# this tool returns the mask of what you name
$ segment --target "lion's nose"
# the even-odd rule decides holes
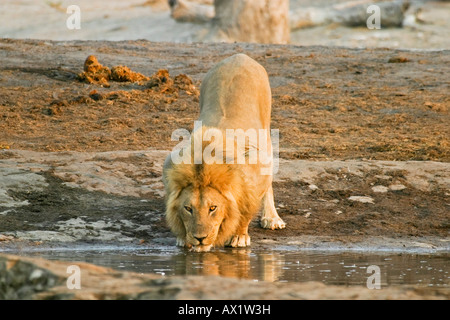
[[[198,240],[201,245],[202,241],[207,237],[193,237]]]

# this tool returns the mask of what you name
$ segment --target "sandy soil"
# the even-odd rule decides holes
[[[167,69],[172,77],[182,74],[187,74],[198,88],[202,77],[212,65],[225,57],[237,52],[245,52],[262,64],[269,73],[273,94],[272,128],[280,131],[280,156],[289,159],[343,159],[420,160],[450,161],[448,74],[449,56],[447,51],[428,52],[395,51],[384,49],[355,49],[237,44],[183,44],[153,43],[144,41],[106,42],[69,42],[0,40],[2,65],[0,72],[1,92],[0,100],[3,115],[1,144],[10,148],[46,151],[82,150],[87,151],[162,149],[172,148],[178,142],[170,141],[170,133],[177,128],[191,129],[198,114],[198,92],[180,89],[162,90],[158,87],[150,88],[147,84],[112,82],[108,88],[80,83],[77,79],[87,55],[95,54],[101,64],[110,67],[122,64],[149,77],[161,69]],[[395,63],[397,57],[405,58],[404,63]]]

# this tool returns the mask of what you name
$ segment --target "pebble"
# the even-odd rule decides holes
[[[378,193],[384,193],[388,192],[389,188],[381,185],[377,185],[372,187],[372,191]]]
[[[389,188],[392,191],[400,191],[406,189],[406,188],[407,187],[402,184],[392,184],[394,185],[390,185]]]
[[[392,179],[392,177],[387,175],[375,175],[374,177],[378,179],[384,180],[388,180]]]
[[[374,203],[374,199],[370,197],[366,196],[352,196],[348,198],[348,200],[361,202],[362,203],[369,203],[373,204]]]

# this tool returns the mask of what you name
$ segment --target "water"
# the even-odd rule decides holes
[[[98,250],[53,250],[25,252],[21,254],[29,256],[38,256],[49,259],[87,262],[120,270],[124,270],[142,273],[155,273],[166,276],[177,275],[216,275],[260,281],[295,282],[318,281],[328,284],[348,286],[353,285],[366,285],[368,278],[374,273],[368,273],[367,267],[374,265],[379,267],[380,272],[381,286],[405,285],[417,285],[437,287],[450,287],[450,253],[415,253],[363,252],[359,251],[353,252],[298,250],[280,250],[228,249],[216,250],[206,253],[192,253],[185,250],[173,247],[145,248],[136,248],[102,248]]]

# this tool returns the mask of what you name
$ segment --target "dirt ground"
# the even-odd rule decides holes
[[[20,157],[14,150],[49,152],[58,151],[62,158],[59,162],[45,161],[46,155],[38,155],[48,167],[34,170],[44,177],[47,186],[41,190],[9,190],[8,194],[17,201],[28,201],[28,205],[15,208],[15,214],[0,214],[0,232],[44,230],[54,232],[62,229],[60,222],[83,217],[83,224],[79,228],[95,230],[94,221],[109,219],[104,230],[120,231],[120,235],[135,242],[170,237],[163,218],[164,204],[161,194],[132,192],[120,194],[121,187],[115,186],[109,194],[91,184],[91,189],[72,189],[66,184],[81,179],[79,174],[60,173],[57,168],[67,166],[63,156],[75,152],[95,152],[91,165],[99,172],[118,171],[123,179],[132,179],[137,187],[145,186],[148,177],[160,180],[160,169],[154,170],[155,162],[145,156],[130,155],[108,158],[99,153],[108,151],[169,150],[178,143],[170,140],[172,131],[179,128],[191,130],[198,115],[198,90],[203,76],[214,63],[236,52],[246,53],[262,64],[268,71],[273,93],[272,128],[280,131],[280,156],[283,161],[325,161],[323,165],[326,174],[315,176],[314,181],[281,179],[274,183],[275,197],[280,215],[289,227],[280,231],[261,230],[254,221],[250,231],[255,242],[303,235],[326,236],[344,242],[373,237],[424,237],[447,238],[449,230],[449,204],[448,173],[438,169],[439,162],[446,164],[450,161],[449,68],[449,51],[425,52],[379,49],[354,49],[244,44],[178,44],[141,41],[106,42],[83,41],[63,42],[1,39],[0,44],[0,145],[3,150],[0,154],[4,166],[14,167]],[[366,160],[429,161],[435,179],[441,177],[444,182],[424,189],[412,184],[405,170],[371,164],[357,174],[344,168],[336,169],[329,165],[333,160]],[[80,82],[84,61],[90,55],[95,55],[101,64],[108,67],[122,65],[151,79],[137,83],[110,81],[99,83]],[[370,196],[374,204],[350,200],[350,196]],[[150,226],[150,230],[135,231],[138,225]],[[384,192],[373,192],[373,186],[385,187]],[[118,169],[111,167],[115,163],[123,163]],[[132,224],[121,223],[124,218]]]
[[[335,159],[417,160],[450,161],[449,97],[448,92],[449,55],[447,51],[425,52],[398,51],[385,49],[355,49],[238,44],[183,44],[155,43],[143,41],[107,42],[60,42],[1,39],[0,44],[0,57],[2,64],[0,71],[0,104],[2,114],[0,144],[3,148],[28,149],[39,151],[97,151],[116,150],[169,149],[178,143],[170,140],[170,132],[181,127],[191,130],[198,115],[198,91],[179,88],[162,89],[158,86],[150,88],[148,83],[111,82],[107,88],[100,85],[80,83],[77,78],[88,55],[94,54],[101,64],[109,67],[123,65],[148,77],[163,69],[168,69],[171,78],[185,73],[197,88],[208,69],[221,59],[237,52],[243,52],[254,58],[268,70],[273,93],[272,128],[280,131],[280,157],[287,159],[305,159],[316,160]]]

